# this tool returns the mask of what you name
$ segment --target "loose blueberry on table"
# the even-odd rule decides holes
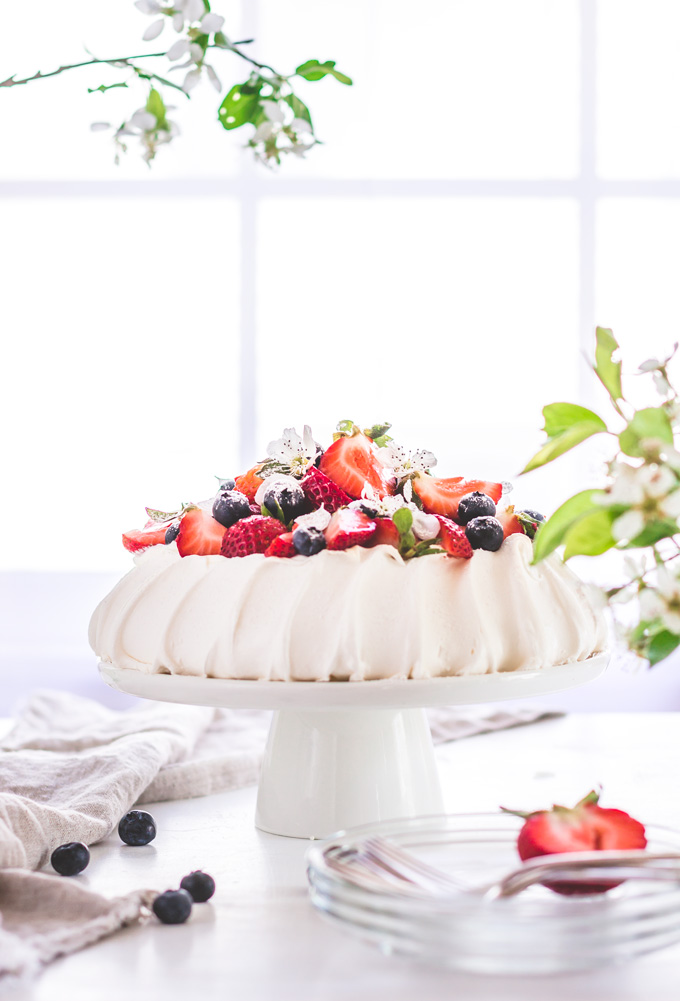
[[[59,846],[52,852],[50,861],[56,872],[64,876],[73,876],[79,874],[88,866],[90,859],[90,853],[88,848],[85,844],[78,842],[70,842]]]
[[[215,891],[215,881],[210,875],[202,871],[198,870],[190,873],[181,880],[180,887],[188,892],[195,903],[200,903],[205,902],[211,898]]]
[[[120,820],[118,827],[118,833],[122,841],[131,846],[142,846],[150,843],[156,836],[157,830],[153,818],[148,812],[137,810],[131,810]]]
[[[168,890],[158,895],[153,902],[152,910],[163,924],[179,924],[185,922],[191,913],[193,902],[191,894],[185,889]]]

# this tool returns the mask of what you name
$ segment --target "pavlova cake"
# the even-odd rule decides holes
[[[125,669],[218,678],[294,681],[363,681],[390,677],[419,679],[544,668],[583,660],[605,648],[605,624],[583,583],[555,556],[532,566],[532,539],[544,517],[501,504],[507,485],[495,482],[433,476],[436,458],[424,449],[410,453],[388,437],[389,424],[362,429],[344,420],[326,450],[317,443],[306,425],[301,436],[292,428],[268,446],[268,458],[233,480],[221,480],[215,498],[168,513],[146,508],[149,520],[143,529],[125,532],[122,543],[134,555],[134,567],[96,608],[90,624],[90,645],[102,661]]]

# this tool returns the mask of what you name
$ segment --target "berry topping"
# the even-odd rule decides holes
[[[263,481],[261,477],[257,475],[262,464],[258,463],[245,473],[235,478],[235,488],[246,496],[251,503],[254,501],[256,492]]]
[[[528,509],[524,509],[519,512],[520,515],[523,515],[535,522],[540,523],[544,522],[546,520],[544,515],[538,512]]]
[[[312,556],[326,548],[327,544],[326,539],[322,531],[316,528],[310,527],[298,527],[293,533],[292,538],[295,551],[299,554],[305,556]]]
[[[186,921],[191,913],[193,902],[191,894],[185,889],[168,890],[158,895],[153,902],[152,907],[154,913],[163,924],[180,924]]]
[[[151,842],[156,836],[156,826],[153,818],[148,812],[137,810],[131,810],[119,821],[118,830],[119,836],[124,843],[133,846],[142,846]]]
[[[165,544],[169,544],[176,540],[178,536],[180,527],[180,522],[174,522],[167,527],[165,534]]]
[[[550,810],[525,813],[503,809],[523,818],[525,822],[518,836],[518,852],[523,861],[532,857],[569,852],[644,849],[647,843],[644,826],[622,810],[599,807],[599,794],[592,791],[572,808],[554,805]],[[620,884],[615,881],[604,880],[596,883],[561,882],[544,884],[557,892],[568,894],[603,892]]]
[[[216,497],[212,507],[212,517],[226,529],[242,518],[247,517],[251,514],[249,499],[242,493],[236,489],[225,490],[220,491]]]
[[[297,483],[292,482],[292,478],[288,478],[285,482],[274,480],[264,493],[263,498],[263,504],[272,515],[287,524],[305,511],[307,503],[305,494],[301,486]]]
[[[215,881],[210,875],[202,871],[193,871],[181,880],[180,887],[188,892],[195,903],[201,903],[205,902],[211,898],[215,891]]]
[[[497,518],[500,522],[503,528],[505,538],[513,534],[524,534],[533,539],[540,523],[546,519],[543,516],[535,512],[523,511],[516,511],[512,504],[503,511],[497,513]]]
[[[413,488],[423,505],[423,509],[428,513],[439,514],[456,519],[458,512],[458,506],[462,497],[473,492],[480,492],[485,494],[495,503],[499,502],[503,489],[502,484],[488,481],[466,480],[461,477],[457,477],[446,479],[435,478],[426,473],[420,472],[413,480]]]
[[[331,444],[322,457],[319,468],[338,486],[353,498],[361,498],[367,487],[374,491],[381,498],[393,492],[393,485],[377,454],[377,450],[372,440],[361,432],[347,437],[339,437]]]
[[[324,473],[315,467],[311,467],[301,482],[300,485],[307,499],[317,508],[323,505],[327,511],[332,514],[341,507],[346,506],[350,503],[351,497]]]
[[[122,539],[124,547],[130,552],[135,553],[154,545],[165,544],[166,540],[167,524],[157,524],[152,522],[141,530],[134,529],[122,534]]]
[[[370,546],[385,545],[390,545],[396,548],[400,548],[400,534],[398,529],[394,522],[391,518],[384,517],[376,518],[376,530],[370,541]]]
[[[256,553],[264,554],[271,543],[276,537],[285,533],[285,526],[276,519],[259,515],[253,515],[239,521],[224,533],[221,549],[221,555],[228,557],[243,557]]]
[[[457,516],[458,522],[465,525],[474,518],[484,516],[496,516],[496,506],[491,497],[479,491],[474,491],[461,497],[458,505]]]
[[[473,553],[473,549],[466,535],[465,529],[446,517],[437,514],[436,518],[440,526],[440,533],[438,537],[439,542],[449,555],[463,559],[468,559],[472,557]]]
[[[498,519],[484,516],[472,519],[465,527],[465,534],[473,549],[481,549],[494,552],[500,548],[504,538],[504,532],[503,527]]]
[[[219,478],[219,483],[218,494],[226,490],[233,490],[235,487],[235,481],[233,478],[223,479]]]
[[[296,550],[293,543],[293,532],[287,532],[274,538],[263,554],[267,557],[289,558],[296,555]]]
[[[71,842],[60,845],[52,852],[50,860],[53,867],[58,874],[65,876],[73,876],[78,874],[86,868],[90,860],[90,853],[88,847],[80,842]]]
[[[200,508],[195,507],[188,509],[181,519],[177,542],[179,552],[182,557],[193,555],[213,555],[219,553],[225,528],[206,511]]]
[[[377,529],[377,523],[359,511],[346,508],[340,510],[333,515],[325,532],[326,545],[329,550],[343,550],[355,545],[367,545],[374,535]]]

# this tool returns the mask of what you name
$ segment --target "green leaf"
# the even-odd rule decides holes
[[[612,548],[616,543],[611,531],[611,526],[616,517],[612,511],[606,508],[600,507],[576,521],[568,530],[564,540],[566,544],[564,556],[565,560],[577,555],[584,555],[591,556],[598,555]]]
[[[663,520],[659,521],[654,521],[645,526],[642,532],[628,543],[624,548],[645,548],[654,544],[664,538],[670,538],[679,533],[679,528],[676,522],[669,520]]]
[[[290,94],[283,98],[283,99],[292,110],[295,117],[302,120],[306,121],[313,130],[313,126],[310,112],[307,106],[294,94]]]
[[[166,108],[163,100],[160,94],[155,88],[151,88],[145,108],[146,111],[154,115],[157,121],[157,127],[162,130],[168,130],[169,128],[166,118]]]
[[[647,648],[646,655],[649,660],[650,666],[654,666],[669,656],[680,644],[680,636],[677,635],[667,630],[663,630],[653,636]]]
[[[337,79],[340,83],[351,86],[353,81],[347,76],[336,70],[334,61],[328,61],[321,63],[317,60],[309,60],[297,67],[295,73],[299,76],[311,82],[320,80],[327,75],[331,75]]]
[[[588,514],[601,509],[601,505],[597,504],[597,499],[605,494],[602,490],[589,489],[576,494],[568,500],[545,522],[539,526],[534,542],[534,553],[533,564],[538,563],[556,549],[563,541],[568,531],[582,518]]]
[[[611,398],[615,402],[623,398],[621,379],[621,373],[622,365],[621,361],[614,361],[613,355],[620,348],[610,328],[596,327],[596,346],[594,371],[608,392]]]
[[[232,130],[253,121],[261,110],[259,102],[259,97],[262,83],[254,84],[249,82],[245,84],[237,84],[233,86],[224,99],[219,109],[218,116],[221,123],[226,130]]]
[[[629,422],[627,427],[619,436],[619,444],[624,453],[633,457],[641,457],[645,454],[641,443],[647,439],[656,439],[668,444],[673,444],[673,433],[671,424],[668,416],[662,407],[656,408],[647,408],[637,411]]]
[[[598,418],[597,423],[589,420],[573,424],[560,433],[551,438],[532,458],[522,471],[523,474],[540,467],[560,456],[593,435],[606,431],[606,425]]]
[[[560,402],[545,406],[542,410],[545,422],[545,431],[549,438],[554,437],[577,424],[591,423],[599,426],[602,431],[606,431],[607,427],[604,421],[594,412],[584,407],[575,404]]]
[[[392,515],[392,520],[401,535],[404,535],[410,531],[413,523],[413,514],[410,509],[404,507],[399,509]]]

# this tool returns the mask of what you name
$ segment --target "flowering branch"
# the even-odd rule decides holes
[[[230,41],[222,30],[225,18],[211,11],[209,0],[136,0],[135,5],[143,14],[160,15],[144,32],[143,40],[150,41],[160,36],[169,18],[175,31],[183,36],[165,51],[107,59],[92,58],[78,63],[63,65],[47,73],[41,71],[20,80],[13,74],[0,82],[0,88],[10,88],[57,76],[68,71],[94,65],[106,65],[115,69],[131,70],[136,78],[181,91],[187,98],[205,75],[213,87],[220,93],[222,84],[213,67],[205,61],[208,50],[222,50],[231,52],[254,68],[248,80],[231,88],[219,108],[218,121],[227,132],[250,123],[256,129],[247,144],[253,151],[257,160],[269,166],[280,164],[282,155],[289,153],[301,156],[319,142],[315,134],[309,109],[293,90],[291,81],[295,76],[312,83],[330,75],[344,85],[352,85],[351,79],[337,70],[333,61],[308,60],[289,75],[281,74],[268,64],[260,62],[238,48],[254,40]],[[143,158],[150,164],[160,145],[170,142],[179,132],[178,126],[166,117],[170,107],[165,104],[161,91],[152,86],[144,106],[138,109],[113,132],[117,153],[128,151],[123,138],[133,135],[141,140]],[[188,69],[181,85],[136,64],[138,60],[163,58],[176,64],[169,70]],[[91,93],[129,87],[127,81],[87,89]],[[93,131],[104,131],[113,128],[108,122],[95,122],[91,127]],[[187,60],[180,65],[177,61],[183,57]]]

